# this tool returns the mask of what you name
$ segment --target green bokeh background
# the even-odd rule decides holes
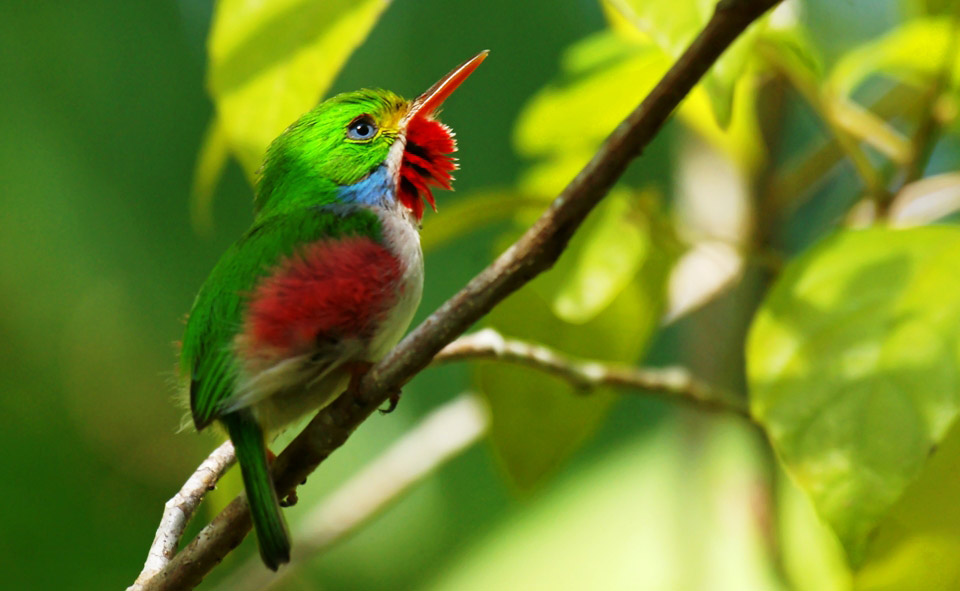
[[[172,2],[9,3],[0,22],[0,126],[0,172],[4,195],[0,226],[0,369],[3,459],[0,463],[0,566],[9,589],[102,589],[126,587],[140,569],[164,503],[214,444],[214,437],[177,432],[183,411],[173,403],[175,346],[194,293],[219,255],[250,221],[250,191],[236,165],[230,168],[217,194],[214,234],[201,238],[191,229],[187,204],[194,161],[212,107],[204,91],[205,40],[213,6],[210,2]],[[454,65],[484,47],[494,56],[444,111],[461,141],[458,195],[479,187],[510,184],[520,166],[510,147],[510,129],[525,98],[550,79],[561,47],[604,25],[598,6],[591,0],[567,3],[502,1],[471,3],[436,1],[394,3],[341,73],[333,91],[376,85],[414,96]],[[479,447],[444,470],[383,520],[324,561],[324,588],[404,588],[414,584],[513,507],[486,450]],[[463,367],[425,375],[408,387],[397,414],[372,421],[311,482],[312,493],[327,490],[402,432],[422,413],[468,385]],[[490,242],[475,240],[430,257],[422,313],[433,309],[490,259]],[[441,210],[457,193],[439,197]]]
[[[213,435],[177,431],[184,411],[174,403],[175,344],[194,294],[218,256],[250,222],[250,191],[238,167],[231,165],[216,195],[213,233],[202,237],[191,229],[187,204],[194,162],[212,108],[204,90],[205,39],[212,11],[211,2],[169,1],[12,2],[5,2],[0,21],[0,132],[0,425],[0,566],[4,589],[124,589],[139,572],[165,502],[217,441]],[[476,555],[509,556],[488,543],[529,531],[532,545],[558,534],[547,526],[592,496],[584,481],[621,483],[612,502],[645,509],[636,515],[638,529],[681,538],[665,544],[703,556],[717,489],[756,477],[756,442],[739,427],[636,396],[621,399],[599,433],[542,490],[519,498],[511,493],[486,445],[477,446],[442,469],[374,523],[324,556],[285,589],[467,589]],[[511,185],[522,167],[509,141],[516,118],[527,99],[556,75],[561,49],[606,25],[595,0],[451,2],[447,0],[396,0],[340,75],[332,91],[377,85],[413,97],[457,63],[486,47],[492,56],[445,108],[444,119],[457,131],[462,169],[457,175],[457,193],[438,195],[439,208],[476,189]],[[456,366],[426,372],[409,385],[397,413],[372,419],[314,475],[301,495],[304,505],[321,498],[434,407],[470,386],[467,368]],[[421,319],[489,262],[497,231],[472,235],[429,256]],[[844,31],[814,26],[827,50],[838,52],[892,24],[894,2],[879,2],[871,13],[842,16]],[[702,348],[713,370],[740,358],[718,343],[690,343],[698,325],[696,317],[661,338],[651,357],[668,361],[685,334],[687,348]],[[650,170],[664,169],[676,130],[670,126],[644,160]],[[608,514],[597,514],[601,527],[584,532],[585,556],[610,554],[600,540]],[[689,567],[680,579],[657,588],[704,588],[701,570]],[[666,567],[655,545],[637,545],[636,562]],[[251,538],[211,578],[214,583],[235,562],[256,552]],[[833,24],[839,17],[811,2],[810,19]],[[728,588],[763,588],[764,566],[742,577],[761,583]],[[561,565],[575,550],[560,547],[555,556]]]

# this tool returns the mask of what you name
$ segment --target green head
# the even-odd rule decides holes
[[[419,219],[423,212],[423,200],[433,206],[431,186],[450,188],[451,172],[456,166],[450,154],[456,149],[450,129],[434,119],[437,108],[486,56],[487,52],[482,52],[447,75],[420,97],[411,101],[385,90],[362,90],[340,94],[325,101],[304,115],[275,140],[268,149],[256,192],[255,207],[258,216],[290,207],[345,201],[352,201],[375,205],[403,204]]]

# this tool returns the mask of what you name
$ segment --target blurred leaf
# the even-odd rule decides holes
[[[676,242],[650,196],[637,198],[622,190],[612,192],[588,219],[582,231],[575,234],[556,266],[491,312],[490,323],[507,335],[543,343],[571,355],[634,364],[641,356],[660,321],[665,304],[667,279],[677,253]],[[614,398],[614,393],[604,388],[584,396],[564,381],[528,368],[490,364],[479,366],[476,377],[492,408],[491,440],[509,475],[520,489],[530,489],[553,471],[597,428]]]
[[[775,489],[777,493],[778,525],[779,541],[785,573],[792,584],[790,588],[799,591],[850,591],[852,578],[843,549],[833,532],[817,515],[807,495],[785,474],[778,473]]]
[[[767,57],[775,56],[777,66],[794,73],[794,77],[805,76],[811,76],[816,80],[822,80],[824,75],[823,59],[818,48],[810,37],[807,29],[798,26],[787,28],[769,28],[763,31],[761,37],[757,43],[757,49]]]
[[[252,181],[270,142],[301,115],[315,105],[353,51],[364,39],[388,4],[389,0],[329,0],[322,2],[307,0],[281,0],[273,2],[246,2],[242,0],[221,0],[217,3],[209,39],[208,87],[216,107],[218,122],[227,138],[230,149]]]
[[[588,393],[578,392],[565,381],[529,368],[492,363],[477,365],[476,376],[480,388],[490,403],[492,416],[490,439],[499,458],[516,486],[523,490],[531,489],[553,472],[599,425],[615,398],[615,393],[605,388]],[[607,308],[589,322],[575,325],[561,321],[552,314],[547,304],[538,294],[538,280],[505,301],[490,314],[491,324],[507,335],[540,342],[572,355],[622,362],[634,362],[643,352],[659,319],[662,305],[663,279],[657,292],[656,279],[651,278],[651,285],[636,282],[629,284]]]
[[[957,372],[960,350],[955,328],[960,322],[960,260],[954,255],[960,247],[960,228],[931,227],[907,230],[874,229],[839,233],[788,266],[757,313],[747,341],[747,369],[753,414],[763,424],[790,474],[811,497],[818,512],[838,534],[852,564],[860,563],[868,537],[905,488],[919,474],[931,449],[940,441],[955,419],[960,398],[960,377]]]
[[[952,591],[960,588],[960,522],[960,479],[956,478],[960,470],[960,429],[955,425],[927,463],[920,477],[912,483],[878,526],[870,541],[864,563],[856,574],[854,589],[858,591]]]
[[[443,208],[442,216],[429,216],[425,219],[421,233],[421,246],[424,252],[428,252],[446,244],[451,241],[496,223],[513,219],[519,212],[528,210],[540,213],[545,206],[543,199],[519,193],[511,189],[501,189],[473,193],[459,198]]]
[[[916,181],[905,186],[896,196],[891,205],[887,216],[890,224],[899,227],[925,225],[960,211],[960,173],[945,173]]]
[[[562,61],[564,70],[558,79],[539,91],[524,108],[517,120],[513,142],[521,155],[539,159],[522,178],[521,185],[524,191],[553,197],[567,185],[590,159],[601,143],[640,102],[668,69],[671,59],[645,36],[629,39],[605,31],[583,39],[567,49]],[[696,87],[681,105],[678,113],[683,122],[729,156],[742,168],[751,169],[762,159],[751,80],[746,76],[738,80],[740,99],[734,105],[732,120],[727,129],[721,129],[712,113],[710,99],[702,88]]]
[[[908,13],[930,15],[951,13],[956,7],[956,0],[901,0],[900,4],[904,6],[904,11]]]
[[[690,431],[669,420],[665,425],[628,440],[546,491],[523,511],[514,512],[464,551],[459,560],[449,562],[428,589],[434,591],[527,590],[531,591],[632,590],[683,590],[778,591],[783,589],[770,569],[761,531],[757,528],[755,487],[757,476],[755,441],[737,424],[717,424],[696,433],[701,445],[691,450]]]
[[[901,165],[906,163],[913,157],[913,148],[910,140],[901,133],[897,129],[869,110],[865,109],[855,102],[842,97],[826,96],[824,100],[825,106],[830,112],[829,116],[837,126],[854,137],[864,141],[894,162]]]
[[[918,18],[909,21],[876,40],[865,44],[843,56],[836,64],[829,75],[828,82],[831,91],[842,97],[849,96],[866,78],[880,73],[891,75],[906,82],[921,86],[929,85],[939,73],[956,30],[950,17]],[[955,60],[953,81],[956,83],[960,60]]]
[[[191,190],[190,207],[190,217],[193,228],[199,234],[209,234],[213,226],[213,200],[217,183],[222,175],[229,157],[229,150],[228,139],[217,119],[213,119],[209,124],[205,134],[201,148],[196,161]]]
[[[564,63],[567,69],[561,79],[538,92],[524,108],[518,119],[514,134],[515,144],[521,155],[531,157],[556,156],[585,145],[592,147],[598,145],[653,87],[669,66],[669,61],[653,44],[637,45],[618,39],[611,32],[602,32],[581,41],[568,50]],[[593,51],[602,52],[603,59],[586,59]]]
[[[745,172],[752,173],[763,163],[767,149],[763,146],[757,117],[756,103],[757,97],[755,80],[751,77],[743,76],[736,82],[738,98],[734,104],[731,122],[726,128],[721,128],[711,113],[711,104],[706,91],[696,86],[680,106],[678,116],[683,122],[720,151]]]
[[[675,0],[671,2],[652,0],[603,0],[609,18],[616,23],[623,21],[633,24],[636,29],[648,35],[668,56],[677,59],[711,18],[716,5],[716,0]],[[735,40],[703,78],[702,85],[706,89],[713,115],[722,130],[730,124],[735,84],[743,73],[759,28],[754,25]],[[623,30],[622,25],[615,25],[615,30]]]
[[[627,192],[617,190],[606,197],[571,240],[567,248],[547,277],[558,280],[557,288],[549,290],[551,310],[557,317],[567,322],[578,324],[589,321],[609,305],[618,294],[633,280],[642,264],[653,252],[652,238],[649,226],[650,222],[643,213],[639,211]]]
[[[520,186],[526,192],[552,198],[568,184],[591,158],[601,143],[653,87],[669,66],[666,55],[651,43],[633,43],[620,38],[607,30],[583,39],[567,49],[563,59],[564,71],[559,79],[537,92],[518,116],[514,134],[514,144],[521,155],[539,159],[521,179]]]

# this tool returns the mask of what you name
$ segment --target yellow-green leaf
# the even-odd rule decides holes
[[[960,429],[955,425],[932,456],[918,479],[906,489],[903,495],[877,527],[875,534],[871,537],[864,562],[856,574],[854,587],[855,591],[953,591],[960,588],[960,535],[960,477]]]
[[[666,220],[661,220],[656,210],[657,196],[651,193],[636,196],[625,190],[614,190],[588,218],[581,229],[575,234],[560,259],[537,285],[538,291],[550,304],[552,312],[559,318],[567,322],[578,324],[591,320],[611,303],[627,285],[635,279],[641,268],[652,257],[657,257],[663,269],[670,268],[675,257],[664,244],[655,244],[655,239],[667,243],[668,231]]]
[[[209,42],[208,86],[215,105],[219,124],[228,139],[231,151],[238,159],[249,178],[253,179],[268,144],[297,118],[317,103],[347,59],[368,34],[382,12],[389,4],[389,0],[276,0],[269,2],[249,2],[242,0],[220,0],[216,6]]]
[[[499,189],[479,192],[459,197],[448,205],[444,205],[441,216],[426,216],[421,233],[421,246],[424,252],[429,252],[456,239],[485,228],[496,223],[513,220],[518,213],[525,212],[541,213],[544,207],[544,200],[510,189]]]
[[[621,120],[633,110],[668,69],[672,59],[645,35],[638,32],[632,37],[605,31],[581,40],[568,49],[562,61],[564,69],[558,79],[539,91],[525,107],[518,118],[513,140],[519,154],[537,159],[523,178],[520,184],[526,192],[553,197],[574,177]],[[708,93],[701,87],[696,87],[681,105],[678,113],[683,122],[726,154],[743,169],[751,170],[762,158],[755,112],[755,94],[749,77],[741,76],[737,82],[740,99],[734,103],[731,123],[725,130],[716,123]]]
[[[716,0],[676,0],[669,2],[657,0],[603,0],[609,18],[616,23],[625,22],[632,24],[638,31],[647,35],[668,55],[674,59],[680,56],[706,24],[715,10]],[[743,73],[759,28],[755,25],[739,36],[717,61],[704,78],[702,83],[707,92],[714,117],[720,128],[726,128],[731,121],[733,99],[736,83]],[[622,30],[624,26],[620,25],[614,29]]]
[[[859,564],[871,534],[906,488],[920,473],[929,455],[955,421],[960,404],[960,262],[960,227],[928,227],[903,230],[877,228],[839,233],[789,265],[770,292],[755,318],[747,343],[747,369],[753,415],[763,424],[787,469],[839,537],[852,564]]]
[[[614,391],[603,389],[584,395],[562,380],[532,369],[487,362],[478,366],[476,374],[479,386],[490,403],[492,415],[491,440],[498,457],[515,484],[522,489],[532,488],[556,470],[562,462],[584,442],[599,425],[615,398]],[[613,301],[588,322],[577,324],[565,322],[553,314],[542,293],[550,293],[543,277],[511,297],[491,312],[490,323],[506,335],[542,343],[571,355],[623,363],[635,363],[645,349],[660,319],[663,307],[667,268],[661,260],[654,258],[640,269],[636,279],[625,287]]]
[[[618,39],[611,32],[601,32],[576,44],[569,51],[565,63],[568,68],[561,79],[538,92],[519,116],[514,134],[515,144],[522,155],[532,157],[561,155],[573,148],[598,145],[653,87],[669,66],[669,61],[660,50],[651,44],[637,45]],[[592,52],[603,59],[588,59]]]
[[[769,544],[757,522],[757,494],[753,494],[760,476],[754,439],[736,423],[697,425],[695,438],[675,421],[666,421],[662,426],[645,431],[640,437],[628,439],[534,498],[522,511],[515,511],[466,544],[456,559],[447,562],[426,588],[430,591],[722,591],[786,591],[770,565]]]
[[[922,86],[929,85],[940,72],[946,59],[953,59],[953,81],[956,82],[960,68],[960,61],[946,54],[950,50],[957,52],[957,45],[951,40],[958,32],[950,17],[932,17],[911,20],[874,41],[869,42],[848,53],[839,60],[830,73],[828,82],[834,93],[847,97],[867,78],[876,74],[891,75],[906,82]]]

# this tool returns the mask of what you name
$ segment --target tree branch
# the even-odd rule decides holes
[[[265,590],[288,578],[315,555],[329,548],[383,511],[414,485],[483,437],[489,428],[488,410],[474,394],[462,394],[432,412],[391,447],[314,508],[304,519],[299,529],[304,534],[295,537],[290,565],[276,573],[266,570],[257,555],[251,558],[217,588],[223,591]]]
[[[630,161],[653,139],[674,109],[728,46],[756,19],[780,0],[721,0],[708,24],[640,105],[615,129],[588,164],[547,209],[537,222],[515,243],[414,330],[366,375],[354,396],[341,397],[319,413],[304,430],[280,455],[273,466],[278,493],[284,497],[347,439],[362,422],[432,360],[437,353],[509,295],[555,263],[570,237],[623,173]],[[245,537],[251,526],[246,499],[241,495],[226,508],[156,576],[145,584],[144,590],[191,589]]]
[[[911,155],[903,170],[902,188],[917,180],[922,176],[934,147],[939,138],[940,127],[942,122],[938,120],[936,104],[946,89],[951,86],[958,44],[960,40],[960,5],[954,6],[950,37],[947,42],[938,73],[933,83],[926,91],[920,113],[920,120],[911,139]]]
[[[717,389],[693,377],[687,369],[680,367],[654,368],[641,368],[573,358],[541,345],[515,339],[506,339],[497,331],[489,328],[461,337],[441,350],[437,355],[434,362],[439,364],[463,360],[478,360],[487,359],[519,364],[555,375],[584,390],[607,386],[642,391],[668,400],[689,402],[705,409],[732,413],[752,420],[744,398]]]
[[[183,533],[193,514],[207,492],[213,489],[221,477],[236,461],[233,444],[228,440],[215,449],[198,467],[176,495],[166,502],[161,520],[142,572],[127,591],[138,591],[168,564],[173,557]]]
[[[288,578],[314,556],[326,550],[382,512],[415,484],[484,436],[490,426],[486,410],[473,394],[463,394],[434,411],[386,451],[316,507],[301,523],[303,535],[296,536],[291,564],[277,573],[267,571],[255,555],[217,587],[223,591],[265,590]],[[752,420],[743,398],[719,390],[694,378],[684,367],[639,368],[569,357],[544,346],[516,339],[507,339],[494,329],[487,328],[461,337],[441,350],[435,357],[432,365],[475,360],[491,360],[521,365],[552,374],[584,390],[607,386],[662,396],[665,400],[689,402],[702,409],[732,413]]]

